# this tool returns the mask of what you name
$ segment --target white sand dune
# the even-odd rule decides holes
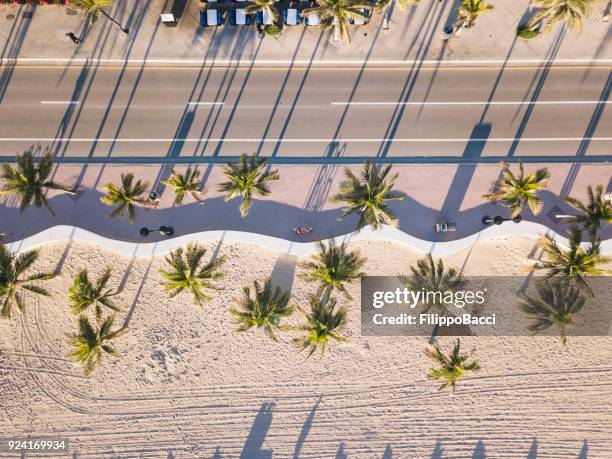
[[[288,343],[293,334],[286,332],[277,344],[261,333],[234,334],[228,309],[244,285],[272,274],[273,282],[292,290],[294,302],[301,305],[316,288],[299,279],[299,259],[245,244],[206,244],[210,251],[227,255],[225,286],[203,310],[195,307],[187,296],[169,300],[159,287],[162,259],[128,258],[92,245],[77,242],[43,247],[40,269],[55,269],[61,259],[62,275],[48,283],[54,298],[30,302],[27,318],[0,322],[0,400],[3,435],[55,435],[70,438],[72,458],[387,458],[611,459],[612,453],[612,337],[570,337],[566,349],[553,337],[466,337],[461,340],[467,349],[474,347],[483,371],[460,382],[456,396],[437,392],[424,375],[430,364],[423,353],[427,338],[407,337],[360,337],[359,285],[350,287],[348,341],[333,345],[328,355],[307,360]],[[118,301],[125,308],[118,316],[118,325],[129,319],[129,334],[115,341],[123,359],[107,359],[91,378],[85,378],[80,367],[64,357],[69,352],[63,333],[75,329],[76,321],[67,308],[66,293],[74,275],[85,266],[95,276],[107,265],[114,267],[113,285],[125,284]],[[535,240],[517,237],[479,243],[470,250],[445,258],[446,265],[462,266],[466,275],[523,275]],[[368,259],[365,270],[370,275],[404,274],[419,254],[397,244],[374,241],[354,243]],[[439,338],[442,346],[449,346],[453,338]]]

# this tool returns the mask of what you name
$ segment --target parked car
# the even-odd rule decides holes
[[[306,26],[316,26],[320,25],[320,14],[316,12],[313,12],[305,16],[305,22]]]
[[[229,11],[229,20],[231,25],[248,25],[252,24],[252,16],[246,13],[244,8],[237,8]]]
[[[203,26],[219,26],[223,24],[225,19],[224,15],[219,10],[211,8],[207,8],[200,11],[200,24]],[[215,0],[209,0],[209,4],[217,2]]]
[[[299,11],[295,8],[287,8],[284,12],[284,21],[286,25],[296,25],[300,24],[302,19]]]
[[[256,23],[259,25],[270,25],[274,24],[274,20],[273,19],[269,13],[267,9],[262,11],[258,11],[256,14]]]
[[[445,222],[440,222],[435,224],[435,231],[439,233],[442,232],[455,232],[456,230],[456,225],[455,223]]]
[[[352,18],[349,18],[349,22],[350,24],[359,25],[364,25],[368,23],[370,14],[369,10],[368,10],[364,8],[361,8],[357,10],[365,15],[365,17],[360,16]]]

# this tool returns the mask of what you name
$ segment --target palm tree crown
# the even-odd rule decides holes
[[[115,207],[109,218],[124,217],[127,213],[128,221],[134,224],[136,212],[135,211],[136,205],[141,205],[146,203],[146,199],[142,198],[149,183],[144,183],[138,179],[134,184],[134,176],[131,172],[127,174],[121,174],[121,186],[119,187],[112,183],[108,183],[104,186],[105,196],[99,199],[103,203]]]
[[[558,328],[562,345],[566,344],[566,329],[573,324],[574,315],[582,309],[585,303],[585,299],[580,295],[580,291],[572,285],[568,278],[561,278],[556,280],[539,282],[536,285],[538,297],[531,297],[521,291],[519,295],[524,302],[518,306],[526,314],[528,318],[534,319],[534,323],[526,328],[531,332],[536,334],[554,326]]]
[[[398,221],[395,215],[387,205],[385,201],[394,200],[403,200],[404,196],[392,189],[398,174],[388,177],[391,167],[390,165],[380,170],[372,163],[367,160],[361,173],[361,179],[357,178],[349,169],[345,169],[346,180],[340,183],[340,192],[332,198],[332,202],[344,202],[349,206],[339,218],[341,220],[354,213],[359,213],[358,229],[369,224],[375,229],[380,229],[383,224],[398,226]]]
[[[497,190],[483,196],[490,201],[501,201],[502,204],[510,208],[512,213],[512,218],[517,217],[526,204],[536,216],[542,209],[543,204],[541,200],[538,196],[538,192],[546,189],[547,182],[550,175],[547,168],[542,168],[527,176],[525,174],[523,163],[519,163],[520,174],[517,176],[511,171],[508,164],[502,162],[502,177],[492,184]]]
[[[93,24],[98,20],[100,12],[105,13],[102,8],[109,7],[113,5],[114,0],[76,0],[72,3],[77,7],[85,10],[85,14],[89,14],[89,19],[91,24]]]
[[[268,184],[272,181],[279,179],[279,175],[277,170],[265,172],[266,160],[265,158],[258,160],[256,153],[249,157],[243,153],[239,163],[229,163],[222,168],[229,181],[219,184],[219,191],[226,192],[225,200],[228,201],[238,196],[242,196],[242,202],[240,206],[240,212],[243,217],[247,215],[252,202],[253,194],[261,196],[266,196],[270,194],[270,190]]]
[[[590,232],[594,236],[597,232],[600,226],[602,220],[607,223],[612,223],[612,202],[603,198],[603,186],[596,186],[595,192],[591,186],[587,187],[588,200],[587,205],[578,200],[567,196],[563,199],[577,209],[584,213],[582,215],[576,216],[571,219],[571,223],[582,223],[584,229]]]
[[[245,8],[245,13],[251,14],[266,10],[270,16],[271,20],[275,22],[278,16],[275,4],[276,4],[276,0],[252,0],[250,5]]]
[[[303,13],[307,15],[311,13],[319,13],[321,17],[321,26],[328,27],[333,25],[334,29],[333,36],[335,41],[347,44],[350,42],[348,28],[349,21],[358,17],[367,17],[363,10],[367,10],[372,6],[368,3],[361,2],[358,0],[316,0],[317,6],[305,9]]]
[[[17,255],[10,253],[4,245],[0,245],[0,301],[2,305],[0,316],[4,318],[10,318],[13,306],[16,306],[21,313],[25,313],[25,305],[23,295],[26,291],[43,296],[50,296],[49,292],[36,284],[38,281],[42,281],[54,278],[57,275],[53,273],[40,273],[29,275],[27,273],[30,268],[35,264],[39,257],[40,253],[38,250],[32,250]]]
[[[75,278],[72,286],[70,287],[68,296],[71,307],[72,314],[78,314],[84,311],[90,306],[94,306],[96,318],[100,322],[102,315],[102,306],[106,307],[114,311],[118,311],[121,309],[114,304],[111,298],[120,292],[105,288],[112,274],[111,268],[107,268],[94,284],[89,278],[87,269],[82,270]]]
[[[587,275],[597,276],[606,274],[606,271],[598,268],[599,264],[607,262],[607,258],[600,255],[600,241],[592,238],[589,245],[586,250],[582,248],[582,232],[576,227],[570,228],[568,241],[569,249],[565,250],[559,246],[555,240],[549,235],[545,235],[540,244],[544,254],[548,258],[544,262],[534,264],[533,268],[536,270],[547,270],[546,277],[561,276],[571,278],[588,289],[588,285],[585,278]]]
[[[409,267],[413,276],[401,276],[400,281],[413,291],[441,292],[442,295],[434,295],[432,299],[426,303],[422,312],[427,313],[433,306],[440,314],[445,315],[449,314],[446,304],[443,300],[443,297],[446,292],[456,292],[465,286],[466,282],[460,272],[454,268],[445,269],[442,258],[436,263],[430,253],[425,258],[418,260],[416,266]]]
[[[290,316],[293,312],[293,307],[288,305],[290,294],[282,290],[278,287],[273,288],[271,284],[271,278],[265,280],[263,287],[256,281],[254,281],[253,297],[251,294],[251,290],[248,286],[243,288],[243,297],[240,301],[239,306],[230,308],[230,312],[234,317],[237,325],[236,332],[244,332],[250,330],[253,326],[262,329],[276,342],[275,330],[284,328],[279,324],[283,318]]]
[[[439,392],[450,385],[453,394],[455,393],[457,380],[464,376],[468,372],[475,372],[480,370],[480,363],[476,360],[468,362],[474,352],[460,354],[460,341],[458,338],[454,344],[453,351],[448,355],[443,354],[437,344],[425,351],[426,355],[439,366],[436,368],[430,368],[427,375],[429,379],[437,380],[441,380],[442,384],[437,388]]]
[[[200,171],[189,167],[185,173],[186,174],[179,174],[172,168],[171,175],[167,180],[162,183],[173,188],[175,193],[175,198],[174,205],[177,206],[181,204],[187,194],[191,194],[196,200],[199,200],[199,194],[202,189],[202,185],[200,181]]]
[[[16,159],[17,166],[16,168],[8,164],[2,164],[2,174],[0,178],[2,185],[0,189],[0,193],[4,194],[15,195],[20,198],[20,211],[22,212],[33,203],[38,208],[45,206],[51,215],[54,215],[52,208],[49,206],[48,201],[45,195],[45,191],[49,189],[60,190],[71,194],[75,194],[74,190],[63,186],[49,179],[53,166],[51,153],[44,155],[37,164],[34,163],[32,152],[27,152],[22,155],[18,155]]]
[[[309,300],[310,310],[306,311],[298,307],[305,320],[305,324],[295,329],[302,332],[303,336],[297,337],[293,339],[293,343],[300,347],[300,352],[309,348],[308,358],[318,349],[321,349],[321,359],[331,340],[340,341],[346,339],[339,334],[346,324],[347,318],[347,310],[343,307],[336,308],[336,299],[325,296],[321,299],[313,294]]]
[[[114,316],[109,316],[101,323],[99,329],[92,326],[85,315],[80,315],[78,321],[79,329],[78,333],[66,334],[66,336],[69,340],[69,344],[74,350],[67,356],[74,360],[81,362],[84,366],[85,374],[90,375],[93,371],[101,362],[103,352],[117,358],[121,357],[108,342],[119,337],[128,330],[124,328],[112,331]]]
[[[530,21],[528,26],[532,31],[545,21],[547,20],[546,31],[550,31],[557,22],[562,21],[571,29],[579,31],[582,29],[582,25],[588,14],[590,9],[594,4],[596,0],[534,0],[530,7],[542,9]]]
[[[495,8],[484,0],[462,0],[461,4],[457,9],[457,18],[454,25],[459,26],[463,25],[467,28],[473,27],[478,16],[482,13],[491,11]]]
[[[170,299],[185,291],[189,292],[198,306],[203,307],[203,304],[211,299],[205,290],[219,290],[220,288],[216,286],[213,281],[222,278],[224,274],[218,270],[225,260],[223,256],[204,264],[202,260],[207,250],[194,242],[187,245],[186,252],[181,247],[173,251],[164,259],[171,268],[169,271],[163,270],[159,270],[166,281],[162,283],[166,292],[168,292]]]
[[[410,8],[412,6],[416,5],[420,0],[396,0],[396,3],[402,11],[407,12]],[[391,3],[391,0],[377,0],[374,7],[377,13],[382,13],[385,8]]]
[[[300,277],[310,282],[318,282],[322,288],[336,289],[343,293],[347,298],[351,298],[344,284],[353,282],[366,274],[361,271],[366,259],[361,257],[359,251],[348,251],[348,246],[344,243],[338,246],[334,239],[330,239],[327,246],[322,241],[318,241],[319,252],[308,261],[302,264],[301,267],[309,271]]]

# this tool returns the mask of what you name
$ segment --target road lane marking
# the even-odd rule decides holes
[[[604,165],[608,168],[612,161],[612,155],[582,156],[578,157],[574,155],[562,156],[557,155],[547,156],[517,156],[513,157],[495,155],[474,158],[459,156],[343,156],[332,157],[310,156],[267,156],[268,164],[287,165],[341,165],[362,164],[366,159],[378,164],[448,165],[481,165],[492,164],[498,167],[500,161],[511,163],[517,163],[521,162],[537,164],[581,164]],[[225,164],[229,161],[237,161],[241,157],[237,155],[209,156],[146,156],[62,156],[54,157],[54,162],[60,164],[113,164],[117,165],[126,164],[134,165],[153,164],[166,164],[170,165],[185,164]],[[14,163],[16,159],[14,156],[0,156],[0,162]]]
[[[442,143],[465,142],[556,142],[579,141],[596,141],[607,142],[612,141],[612,137],[540,137],[476,138],[346,138],[307,138],[303,139],[291,138],[178,138],[72,138],[68,137],[62,138],[19,138],[0,138],[0,142],[68,142],[129,143],[153,143],[176,142],[190,143],[206,141],[210,143],[248,143],[255,142],[274,143],[278,142],[287,143],[366,143],[385,142],[408,143]]]
[[[64,58],[26,57],[19,57],[15,58],[0,58],[0,64],[16,66],[24,65],[48,65],[63,66],[67,65],[94,66],[102,65],[131,66],[139,67],[164,65],[168,67],[175,67],[184,65],[201,67],[218,66],[224,67],[231,66],[237,66],[254,67],[270,65],[275,66],[281,65],[288,66],[345,66],[349,65],[358,66],[365,64],[372,65],[403,66],[426,65],[439,67],[452,66],[481,66],[485,65],[506,66],[524,65],[529,66],[581,65],[585,66],[608,65],[612,64],[612,59],[606,58],[557,58],[553,59],[539,58],[513,58],[465,59],[339,59],[264,59],[260,58],[228,59],[185,58],[179,59],[169,58]]]
[[[52,101],[42,100],[40,103],[43,105],[78,105],[81,103],[78,101]]]
[[[498,105],[502,106],[519,105],[525,105],[529,106],[536,105],[606,105],[611,103],[612,101],[606,100],[599,101],[595,100],[579,101],[568,100],[564,101],[477,101],[450,101],[446,102],[432,101],[427,101],[417,102],[419,101],[403,102],[399,101],[393,102],[387,102],[383,101],[379,102],[331,102],[331,106],[475,106]]]
[[[362,71],[371,72],[413,72],[417,70],[421,72],[468,71],[498,71],[503,68],[505,72],[518,71],[558,70],[577,71],[585,70],[594,71],[612,71],[612,66],[608,65],[503,65],[451,65],[451,66],[414,63],[410,64],[399,64],[393,66],[370,63],[358,66],[353,63],[348,63],[344,66],[315,64],[310,65],[297,63],[280,63],[276,66],[264,65],[247,66],[249,65],[216,64],[168,66],[164,65],[150,65],[146,66],[129,64],[125,65],[103,65],[99,66],[94,64],[70,65],[67,70],[79,71],[84,68],[90,68],[99,71],[107,70],[116,71],[141,71],[145,70],[178,71],[202,71],[203,69],[215,71],[238,71],[259,72],[263,71],[274,72],[285,72],[289,69],[296,72],[358,72]],[[64,68],[57,65],[48,65],[44,64],[38,65],[26,64],[14,65],[0,63],[0,67],[10,67],[28,70],[52,69]]]
[[[221,106],[225,105],[225,102],[188,102],[187,105],[190,106]]]

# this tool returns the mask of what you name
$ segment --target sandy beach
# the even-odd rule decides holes
[[[307,361],[290,343],[293,332],[282,333],[277,344],[260,332],[236,334],[228,310],[244,285],[271,275],[274,284],[291,290],[293,304],[304,305],[315,288],[298,277],[301,259],[242,243],[206,244],[208,252],[226,255],[224,287],[202,310],[193,305],[188,295],[169,300],[159,286],[163,258],[129,258],[83,242],[43,245],[39,270],[56,270],[59,262],[62,274],[46,284],[54,297],[29,302],[27,317],[0,322],[0,395],[4,435],[55,435],[69,438],[72,458],[400,458],[555,458],[605,459],[612,456],[612,412],[607,401],[612,397],[612,337],[570,337],[565,349],[556,337],[464,337],[461,344],[467,349],[474,348],[483,370],[460,381],[456,395],[435,392],[435,384],[424,377],[430,363],[423,353],[428,340],[423,337],[360,337],[359,284],[350,286],[352,301],[341,300],[349,309],[345,343],[334,344],[322,360],[315,356]],[[95,277],[107,266],[114,267],[111,285],[124,287],[117,301],[123,308],[116,319],[119,326],[127,320],[129,333],[115,341],[121,360],[106,359],[92,377],[85,378],[81,367],[65,358],[69,350],[64,333],[76,329],[76,318],[70,314],[65,294],[78,271],[86,266]],[[463,267],[464,275],[524,275],[536,239],[514,237],[478,243],[469,250],[444,258],[447,266]],[[361,241],[353,244],[368,259],[364,269],[368,275],[401,275],[422,255],[396,243]],[[453,338],[440,337],[440,344],[448,349]],[[297,314],[290,318],[291,324],[301,322]]]

